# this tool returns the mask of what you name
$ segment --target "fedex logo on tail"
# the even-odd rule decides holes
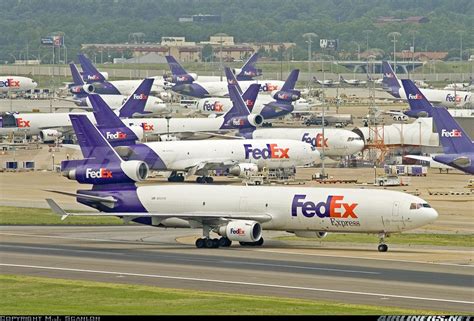
[[[291,206],[291,214],[294,218],[300,213],[307,218],[311,218],[317,216],[320,218],[349,219],[347,218],[356,219],[358,218],[355,209],[358,204],[356,203],[349,203],[343,202],[345,196],[337,195],[329,195],[326,200],[316,203],[312,201],[305,201],[306,195],[295,194]]]
[[[176,76],[176,82],[186,82],[191,80],[191,77],[187,75],[182,75],[180,76]]]
[[[203,110],[206,111],[223,112],[223,107],[224,107],[223,103],[222,103],[218,101],[213,102],[213,103],[206,100],[203,106]]]
[[[462,98],[461,96],[451,95],[453,94],[447,94],[446,99],[447,102],[453,102],[457,103],[461,102]]]
[[[96,81],[100,79],[99,75],[95,74],[93,75],[87,75],[87,79],[89,80],[93,80]]]
[[[20,82],[19,80],[15,80],[11,78],[8,78],[4,81],[0,81],[0,88],[4,87],[13,88],[19,88],[20,86]]]
[[[302,141],[312,145],[314,147],[329,147],[328,144],[328,138],[323,138],[325,137],[321,134],[317,134],[316,137],[310,137],[310,134],[308,133],[304,133],[304,134],[302,137]]]
[[[274,85],[270,83],[266,83],[260,87],[259,91],[264,92],[271,92],[275,90],[278,90],[278,85]]]
[[[418,94],[412,95],[414,94],[409,94],[408,97],[408,99],[413,100],[420,100],[424,97],[420,94]]]
[[[290,158],[288,154],[289,152],[289,148],[279,148],[277,144],[266,144],[267,147],[262,149],[257,148],[253,148],[252,144],[244,144],[245,154],[245,159],[250,159],[250,155],[254,159],[258,160],[259,159],[288,159]]]
[[[105,168],[101,168],[98,170],[94,170],[90,168],[87,168],[86,171],[86,178],[93,178],[91,179],[103,178],[105,179],[112,178],[112,171],[108,170]]]
[[[136,94],[133,95],[133,99],[136,100],[144,100],[148,99],[148,96],[142,93],[138,95]]]
[[[127,134],[120,131],[118,131],[114,133],[108,132],[106,132],[106,139],[109,140],[113,140],[120,139],[118,140],[125,139],[127,136]]]
[[[442,137],[455,138],[462,137],[462,133],[461,131],[457,129],[453,129],[452,131],[448,131],[444,129],[442,129],[441,134]]]

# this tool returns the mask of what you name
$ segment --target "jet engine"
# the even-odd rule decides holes
[[[62,136],[62,132],[59,131],[54,129],[44,129],[46,130],[41,130],[39,134],[41,140],[46,143],[49,142],[53,142],[58,138]]]
[[[262,236],[262,229],[260,223],[255,221],[239,220],[233,220],[228,223],[219,227],[217,231],[219,235],[226,237],[231,241],[248,242],[255,242],[259,240]]]
[[[92,184],[107,184],[118,183],[137,182],[144,181],[148,176],[149,169],[147,164],[145,162],[133,160],[131,161],[125,161],[120,164],[113,164],[109,165],[92,163],[88,165],[87,160],[74,160],[72,161],[63,161],[61,166],[66,169],[62,171],[62,174],[69,179],[78,181],[79,183]]]
[[[252,163],[240,163],[233,166],[229,169],[229,174],[240,177],[244,177],[249,174],[253,174],[258,172],[258,170],[259,170],[257,165]]]
[[[300,91],[295,90],[285,91],[280,90],[278,91],[273,91],[271,94],[271,95],[275,100],[291,102],[298,100],[301,96],[301,95]]]
[[[300,237],[307,238],[324,238],[327,236],[327,232],[317,231],[295,231],[293,232],[296,236]]]
[[[250,114],[252,115],[238,117],[234,117],[230,119],[228,124],[233,127],[245,127],[249,125],[256,127],[260,127],[263,124],[264,120],[263,116],[259,114]]]

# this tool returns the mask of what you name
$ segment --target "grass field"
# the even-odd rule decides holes
[[[387,307],[346,304],[331,302],[284,298],[230,294],[214,292],[168,289],[156,287],[58,279],[15,275],[0,275],[0,315],[26,315],[31,314],[70,315],[104,314],[127,315],[152,315],[156,314],[191,315],[213,315],[244,314],[248,315],[315,314],[328,315],[337,314],[373,315],[412,314],[440,314],[440,312],[402,309]]]
[[[0,225],[123,225],[122,221],[118,218],[114,217],[70,217],[61,222],[61,217],[55,214],[49,209],[25,208],[0,206]]]
[[[435,234],[394,234],[384,240],[389,244],[421,245],[452,246],[473,247],[474,235]],[[292,236],[279,237],[278,240],[289,241],[299,241],[322,242],[322,243],[329,242],[361,243],[368,243],[372,244],[378,242],[378,236],[374,234],[355,234],[349,233],[345,234],[333,233],[328,233],[327,237],[322,239],[316,238],[303,238]]]

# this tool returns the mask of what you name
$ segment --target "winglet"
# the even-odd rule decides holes
[[[50,207],[54,213],[61,216],[61,220],[64,220],[70,215],[62,209],[53,199],[46,199],[47,202]]]

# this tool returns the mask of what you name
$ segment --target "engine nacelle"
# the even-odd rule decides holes
[[[263,124],[264,120],[263,116],[259,114],[250,114],[252,115],[238,117],[234,117],[229,120],[228,125],[234,128],[243,128],[251,126],[255,127],[259,127]]]
[[[41,130],[39,134],[40,138],[43,142],[54,142],[55,140],[63,135],[62,132],[52,129],[44,129],[46,130]]]
[[[70,179],[78,181],[79,183],[99,185],[106,184],[127,183],[144,181],[148,176],[149,169],[147,164],[145,162],[133,160],[131,161],[125,161],[119,164],[111,164],[107,165],[92,163],[88,164],[87,160],[74,160],[72,161],[64,161],[61,163],[62,171],[62,175]]]
[[[408,116],[404,115],[393,115],[392,118],[393,120],[398,121],[406,121],[408,120]]]
[[[252,163],[239,163],[239,164],[232,166],[229,170],[229,174],[240,177],[244,177],[253,174],[257,173],[259,169],[257,165]]]
[[[291,102],[298,100],[301,96],[301,92],[296,90],[284,91],[280,91],[273,91],[271,94],[271,95],[275,100]]]
[[[73,94],[83,94],[87,93],[88,94],[93,93],[95,92],[95,88],[94,85],[90,84],[84,84],[86,85],[78,86],[74,86],[70,87],[70,92]]]
[[[189,74],[177,75],[167,75],[163,76],[164,80],[168,82],[170,82],[174,84],[191,84],[192,82],[197,80],[198,78],[197,74],[193,73],[187,73]]]
[[[295,231],[293,232],[296,236],[300,237],[307,238],[323,238],[327,236],[327,232],[317,231]]]
[[[255,242],[259,240],[262,236],[262,229],[260,223],[253,221],[238,220],[234,220],[224,225],[219,227],[218,234],[227,238],[232,241],[247,242]]]

